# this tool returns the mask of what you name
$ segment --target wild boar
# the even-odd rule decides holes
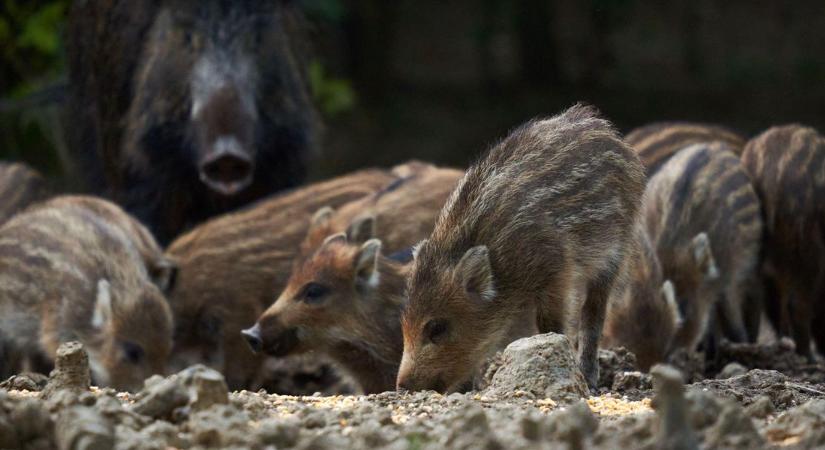
[[[73,3],[68,24],[69,111],[71,146],[78,159],[82,177],[94,192],[105,192],[149,226],[163,244],[189,226],[272,193],[302,183],[308,160],[317,147],[320,124],[311,100],[305,73],[306,48],[301,15],[292,2],[243,0],[208,0],[193,2],[170,0],[93,0]]]
[[[386,171],[367,170],[324,181],[261,201],[241,211],[208,221],[175,240],[167,250],[168,257],[178,265],[176,281],[170,289],[169,297],[176,323],[173,358],[170,362],[171,367],[180,368],[197,363],[205,364],[223,372],[232,389],[257,388],[253,384],[262,361],[250,351],[240,332],[255,321],[271,303],[273,294],[285,286],[302,239],[306,236],[313,212],[325,205],[335,207],[374,193],[398,179]]]
[[[649,181],[646,189],[643,211],[646,227],[658,257],[664,279],[672,281],[683,320],[673,340],[672,347],[693,350],[704,336],[713,337],[707,328],[708,320],[713,318],[723,335],[734,342],[745,342],[750,338],[747,324],[758,324],[761,313],[759,299],[751,297],[751,286],[758,282],[757,268],[761,250],[762,226],[760,203],[740,160],[726,144],[717,142],[709,144],[694,144],[680,151],[667,161]]]
[[[643,168],[635,153],[621,141],[614,129],[591,108],[578,105],[551,119],[530,121],[513,132],[467,171],[441,212],[431,236],[417,246],[408,286],[409,301],[402,316],[404,350],[397,381],[398,389],[454,391],[466,385],[483,360],[513,340],[539,332],[567,332],[577,344],[581,369],[591,387],[595,387],[598,377],[597,354],[609,293],[632,243],[632,226],[636,223],[644,184]]]
[[[780,298],[768,300],[771,317],[782,334],[791,333],[798,353],[812,357],[810,342],[812,335],[820,353],[825,349],[825,306],[821,300],[825,289],[825,206],[825,140],[815,129],[799,125],[787,125],[771,128],[749,141],[742,156],[743,164],[749,173],[762,204],[765,224],[765,252],[764,269],[771,280],[776,282]]]
[[[371,238],[362,243],[349,241],[345,233],[339,233],[328,237],[316,251],[293,272],[287,285],[276,301],[266,310],[253,327],[242,332],[253,350],[278,357],[315,351],[331,359],[357,382],[365,393],[377,393],[394,389],[402,348],[400,316],[404,301],[408,264],[390,259],[381,254],[381,240]]]
[[[632,256],[626,259],[625,272],[621,283],[617,285],[611,297],[606,318],[602,346],[609,348],[623,346],[635,354],[638,369],[646,372],[654,365],[664,361],[673,349],[672,345],[675,334],[682,324],[681,312],[677,303],[672,282],[663,278],[662,271],[656,252],[650,241],[644,226],[640,224],[635,230],[636,245],[633,249]]]
[[[162,253],[144,228],[115,205],[99,199],[67,196],[54,199],[33,207],[14,217],[0,228],[0,334],[3,351],[16,356],[16,360],[1,370],[4,375],[26,369],[47,370],[59,345],[64,341],[80,340],[88,350],[93,377],[96,383],[122,389],[136,389],[150,374],[163,373],[172,343],[172,318],[171,311],[160,289],[152,280],[146,260],[162,261]],[[0,361],[9,362],[4,355]]]
[[[0,225],[15,214],[30,205],[45,199],[49,192],[45,179],[35,170],[22,163],[8,163],[0,162]]]
[[[727,144],[733,153],[740,154],[745,143],[745,138],[731,130],[720,126],[706,124],[686,122],[656,122],[634,129],[626,135],[625,142],[636,150],[645,167],[648,178],[656,174],[663,164],[672,156],[680,150],[692,144],[701,143],[719,142]]]
[[[358,382],[366,392],[382,392],[393,388],[401,352],[400,324],[398,320],[405,281],[400,266],[389,259],[378,255],[383,239],[390,243],[388,252],[403,259],[408,248],[427,236],[432,230],[437,215],[463,173],[459,170],[439,168],[423,163],[414,162],[394,167],[392,172],[404,176],[374,194],[346,204],[336,211],[326,206],[316,213],[283,293],[264,313],[255,326],[242,332],[254,351],[266,350],[274,356],[283,356],[317,350],[333,359]],[[293,298],[313,289],[324,291],[321,301],[296,302]],[[362,274],[367,272],[375,278],[375,284],[365,284]],[[281,345],[273,344],[283,337]],[[329,240],[333,234],[340,238]]]

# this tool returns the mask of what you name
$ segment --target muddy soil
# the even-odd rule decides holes
[[[722,364],[720,373],[704,374],[704,379],[687,384],[682,381],[696,375],[694,366],[687,375],[674,366],[656,366],[649,375],[632,371],[633,355],[623,350],[602,351],[599,395],[591,395],[584,385],[567,338],[550,334],[516,341],[490,364],[480,391],[442,395],[431,392],[404,393],[390,392],[376,395],[292,396],[242,391],[229,393],[221,374],[198,365],[166,378],[150,377],[142,391],[134,394],[88,386],[86,361],[74,346],[58,353],[58,368],[50,377],[22,374],[0,383],[0,449],[95,448],[140,449],[199,448],[308,449],[368,448],[411,449],[644,448],[648,449],[733,448],[809,448],[825,446],[825,386],[820,379],[824,368],[787,356],[781,343],[728,347],[721,354],[736,357],[739,365]]]

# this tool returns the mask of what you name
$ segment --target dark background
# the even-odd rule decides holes
[[[825,130],[825,3],[821,0],[773,1],[725,0],[680,0],[676,1],[600,0],[300,0],[309,20],[309,34],[316,53],[310,68],[313,92],[327,125],[323,150],[314,166],[314,176],[321,177],[369,165],[386,165],[412,158],[464,166],[509,129],[533,117],[555,113],[579,100],[595,104],[624,131],[655,120],[688,120],[721,123],[750,136],[776,123],[802,122]],[[60,120],[64,61],[61,37],[68,1],[0,0],[0,159],[24,159],[49,175],[62,175],[66,156]]]

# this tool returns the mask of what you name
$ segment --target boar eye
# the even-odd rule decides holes
[[[315,282],[311,282],[306,285],[302,291],[301,298],[307,303],[312,304],[316,304],[321,302],[325,296],[329,293],[329,289],[325,286]]]
[[[449,328],[448,323],[444,320],[439,320],[430,320],[425,326],[425,334],[430,342],[437,344],[443,341],[447,334]]]
[[[123,342],[122,347],[125,358],[128,362],[135,364],[141,362],[144,356],[144,349],[139,345],[133,342]]]

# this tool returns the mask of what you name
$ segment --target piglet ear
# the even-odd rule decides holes
[[[111,289],[110,283],[104,279],[100,279],[98,282],[96,292],[96,301],[92,319],[92,326],[97,329],[103,329],[111,321],[113,314],[112,310]]]
[[[415,244],[412,248],[412,254],[413,260],[417,260],[419,252],[428,241],[429,240],[425,239]]]
[[[346,232],[347,238],[354,243],[362,243],[374,238],[376,234],[375,227],[375,218],[372,214],[367,216],[363,216],[356,219],[349,225]]]
[[[355,257],[355,273],[357,282],[374,288],[379,282],[378,261],[378,257],[381,251],[382,243],[379,239],[370,239],[362,245]]]
[[[343,233],[338,233],[329,236],[322,242],[321,249],[331,244],[337,243],[342,244],[347,244],[347,236]]]
[[[178,270],[178,264],[173,260],[166,257],[162,257],[154,262],[153,266],[149,268],[150,276],[153,282],[164,294],[168,294],[174,289],[177,278]]]
[[[675,288],[670,280],[666,280],[663,284],[660,292],[665,303],[676,330],[682,327],[683,319],[681,311],[676,300],[675,292]]]
[[[324,226],[329,223],[334,213],[334,209],[329,206],[324,206],[315,212],[311,219],[310,224],[310,229],[314,229],[318,227]]]
[[[489,249],[485,246],[481,245],[469,249],[463,256],[457,265],[456,274],[463,286],[468,296],[484,301],[491,301],[495,298],[496,294],[494,283],[494,278],[489,257]]]
[[[719,276],[719,272],[715,262],[709,238],[705,232],[701,232],[694,237],[692,241],[693,255],[699,269],[704,275],[707,280],[716,280]]]

